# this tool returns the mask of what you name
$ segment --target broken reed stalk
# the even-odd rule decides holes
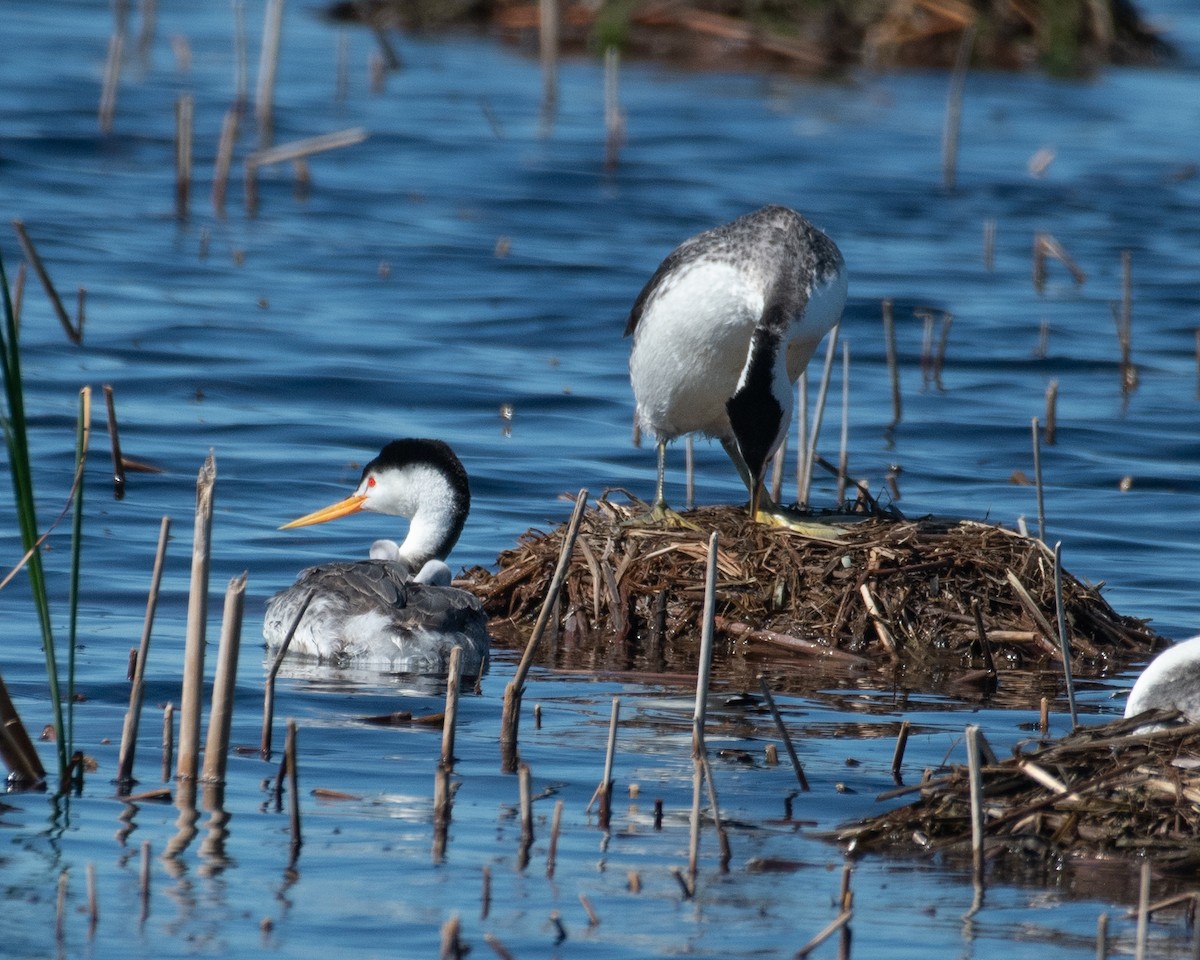
[[[983,229],[983,258],[985,269],[991,273],[994,269],[995,241],[996,241],[996,223],[995,219],[989,218],[984,220]]]
[[[169,781],[171,776],[171,769],[174,750],[174,716],[175,708],[173,703],[168,702],[164,708],[162,730],[162,778],[163,782]]]
[[[298,855],[303,842],[301,828],[301,822],[299,805],[297,755],[296,743],[297,737],[297,727],[294,719],[287,720],[287,730],[284,751],[290,797],[290,811],[291,859],[293,863]]]
[[[273,708],[276,678],[285,656],[300,623],[315,594],[315,587],[306,594],[280,646],[273,659],[264,683],[264,700],[263,723],[260,745],[260,754],[263,759],[269,759],[272,747]]]
[[[32,785],[43,782],[46,776],[45,771],[31,739],[15,708],[2,677],[0,677],[0,756],[9,772],[10,780],[14,786],[20,783]]]
[[[452,766],[455,760],[454,753],[456,721],[461,680],[461,669],[462,647],[457,645],[451,650],[448,666],[447,684],[440,763],[448,767]]]
[[[898,734],[891,765],[891,771],[894,781],[898,784],[902,783],[901,770],[903,760],[910,731],[910,720],[904,719],[901,724]]]
[[[539,22],[539,53],[543,84],[542,97],[542,109],[544,119],[553,114],[557,103],[557,65],[559,50],[559,17],[558,0],[538,0]]]
[[[244,160],[244,178],[245,206],[248,214],[254,216],[258,206],[257,189],[257,172],[260,167],[289,162],[295,162],[315,154],[358,144],[367,138],[367,131],[363,128],[350,128],[344,130],[303,139],[272,147],[265,147],[246,156]]]
[[[1118,336],[1121,352],[1122,392],[1127,392],[1136,386],[1136,376],[1131,357],[1132,313],[1132,294],[1131,251],[1124,249],[1121,253],[1122,281],[1122,296],[1120,312],[1118,320]]]
[[[1037,508],[1038,528],[1038,539],[1044,542],[1045,538],[1045,524],[1044,493],[1041,464],[1039,422],[1038,418],[1034,417],[1031,424],[1033,457]]]
[[[111,385],[105,384],[103,388],[106,403],[107,421],[113,465],[114,499],[121,500],[124,496],[126,479],[120,444],[118,423],[115,412],[114,394]]]
[[[434,820],[434,838],[432,852],[434,862],[440,864],[444,859],[452,808],[452,794],[450,782],[450,767],[445,763],[439,761],[435,770],[435,776],[433,802]]]
[[[1045,395],[1045,422],[1043,430],[1044,441],[1048,445],[1054,445],[1056,441],[1056,409],[1059,381],[1055,379],[1049,382]]]
[[[556,801],[552,818],[550,837],[547,852],[547,863],[546,867],[547,877],[553,877],[556,865],[557,848],[561,825],[564,802],[561,798]]]
[[[190,94],[183,94],[178,98],[175,109],[176,123],[176,136],[175,143],[176,167],[175,212],[178,220],[187,220],[191,188],[194,105],[194,97]]]
[[[490,912],[491,898],[491,871],[490,866],[484,865],[481,870],[481,893],[480,897],[481,903],[480,918],[486,920]]]
[[[706,751],[700,754],[703,770],[703,778],[706,785],[711,811],[711,815],[717,835],[720,852],[719,866],[722,872],[728,872],[729,865],[732,855],[727,833],[721,817],[719,803],[709,757]]]
[[[439,956],[439,960],[460,960],[467,955],[467,950],[461,942],[461,922],[457,914],[453,914],[442,924]]]
[[[715,627],[716,582],[719,537],[715,530],[709,538],[706,572],[704,605],[692,731],[693,779],[693,795],[691,811],[687,884],[690,894],[694,894],[698,864],[700,825],[700,810],[705,753],[704,730]]]
[[[603,777],[597,788],[597,792],[600,801],[599,812],[599,819],[602,829],[608,829],[611,816],[611,805],[614,785],[613,776],[613,768],[620,704],[620,698],[613,696]]]
[[[847,478],[848,462],[849,404],[850,390],[850,351],[848,341],[842,341],[842,381],[841,388],[842,412],[837,479],[837,489],[836,502],[840,505],[844,502]]]
[[[772,716],[773,720],[787,751],[801,790],[807,792],[810,788],[805,774],[789,734],[778,709],[764,674],[759,674],[758,678],[761,689]]]
[[[1086,280],[1086,275],[1061,244],[1050,233],[1038,232],[1034,235],[1033,250],[1033,286],[1039,294],[1044,290],[1046,275],[1046,260],[1051,257],[1062,263],[1070,273],[1075,284],[1082,285]]]
[[[38,252],[27,232],[24,223],[19,219],[13,219],[12,225],[26,259],[34,271],[43,287],[54,311],[69,339],[75,344],[81,343],[83,330],[75,328]]]
[[[829,335],[821,382],[808,439],[808,445],[801,478],[802,486],[799,501],[800,506],[807,506],[816,454],[816,446],[822,424],[824,409],[829,387],[833,362],[840,333],[840,320],[834,326]]]
[[[101,93],[98,110],[98,122],[101,132],[106,135],[111,132],[115,115],[120,71],[124,41],[123,31],[116,29],[110,37],[103,75]]]
[[[886,298],[882,303],[882,318],[884,334],[886,360],[891,388],[892,420],[890,425],[893,429],[901,421],[902,411],[901,392],[897,358],[897,353],[892,301]]]
[[[976,31],[975,21],[973,17],[963,30],[950,80],[943,133],[942,154],[943,184],[945,189],[951,190],[955,185],[959,138],[961,130],[962,106],[966,82]]]
[[[533,826],[531,780],[531,769],[527,763],[521,763],[518,772],[519,801],[521,828],[521,843],[525,847],[532,843],[534,837]]]
[[[211,530],[216,468],[214,456],[210,451],[197,477],[193,551],[190,583],[181,699],[176,772],[179,779],[195,780],[197,774],[203,680],[210,559]]]
[[[521,659],[505,691],[503,705],[500,738],[502,772],[514,772],[517,768],[517,752],[520,706],[526,677],[541,639],[557,606],[557,600],[570,565],[582,517],[585,510],[588,496],[586,489],[581,489],[576,497],[575,508],[565,533],[556,568],[542,605],[540,612]]]
[[[239,121],[239,111],[235,107],[226,111],[222,124],[214,168],[212,194],[212,202],[215,214],[222,219],[225,215],[225,200],[227,195],[229,174],[232,164],[232,156],[237,136]]]
[[[854,912],[850,909],[843,909],[838,916],[812,938],[793,955],[798,960],[808,957],[811,952],[844,927],[852,918]]]
[[[204,758],[203,780],[213,783],[224,783],[225,778],[236,681],[237,664],[240,642],[247,574],[244,572],[231,580],[227,588],[210,711]]]
[[[131,685],[129,707],[125,717],[119,755],[117,781],[124,789],[133,782],[133,770],[140,717],[144,695],[144,675],[165,562],[165,558],[170,528],[170,516],[164,516],[160,524],[160,531],[147,602],[140,644],[136,656],[136,663]]]
[[[1063,585],[1063,569],[1061,555],[1061,540],[1054,546],[1054,573],[1056,613],[1058,628],[1058,637],[1063,659],[1063,669],[1073,732],[1077,726],[1077,716],[1072,673],[1071,654],[1064,600]]]
[[[75,460],[75,478],[71,494],[72,526],[70,557],[69,561],[67,702],[66,733],[68,743],[74,744],[75,672],[78,643],[77,635],[84,508],[83,502],[84,490],[82,479],[89,447],[91,428],[91,387],[86,385],[80,389],[76,431]]]
[[[274,90],[278,64],[284,4],[283,0],[268,0],[265,6],[263,34],[261,46],[255,105],[255,115],[259,131],[260,144],[265,147],[272,140]]]
[[[1139,889],[1139,896],[1135,942],[1135,960],[1145,960],[1148,937],[1149,903],[1151,872],[1151,865],[1149,861],[1144,861],[1140,866]]]
[[[624,133],[624,125],[619,103],[619,87],[620,53],[616,46],[606,46],[604,54],[604,90],[605,150],[605,168],[611,170],[617,166]]]
[[[972,866],[975,887],[978,895],[984,888],[984,845],[985,813],[981,770],[982,758],[982,749],[980,739],[980,729],[977,725],[969,724],[965,731],[967,751],[972,833]]]

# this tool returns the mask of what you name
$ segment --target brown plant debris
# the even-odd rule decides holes
[[[633,648],[634,653],[658,650],[661,664],[665,649],[695,650],[701,626],[707,543],[711,530],[719,531],[717,621],[719,636],[730,645],[762,644],[795,656],[837,658],[863,663],[952,664],[955,670],[1030,667],[1060,659],[1055,598],[1053,553],[1043,543],[997,525],[966,520],[837,517],[824,523],[827,538],[751,521],[742,507],[702,507],[682,515],[695,529],[631,524],[645,509],[644,503],[618,504],[605,496],[584,515],[556,618],[559,637],[574,649]],[[466,584],[481,598],[496,627],[535,620],[552,577],[565,532],[562,526],[548,533],[529,530],[514,548],[499,555],[495,573],[479,567],[466,572]],[[1064,608],[1075,671],[1100,670],[1146,656],[1167,643],[1142,621],[1117,614],[1095,588],[1064,572]]]
[[[984,842],[986,855],[993,861],[1012,857],[1026,862],[1144,855],[1163,871],[1194,871],[1200,859],[1200,725],[1173,724],[1151,732],[1137,731],[1149,719],[1167,721],[1178,718],[1178,712],[1161,710],[1077,731],[1055,743],[1018,743],[1013,756],[981,767],[985,815]],[[833,837],[854,852],[913,851],[970,855],[972,838],[968,771],[965,764],[882,798],[915,791],[920,797],[908,805],[839,829]]]

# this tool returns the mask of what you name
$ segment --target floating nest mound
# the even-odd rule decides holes
[[[1054,554],[1039,541],[989,523],[929,518],[914,520],[881,516],[814,517],[812,534],[751,521],[743,507],[703,507],[681,515],[694,529],[631,524],[648,507],[639,501],[615,503],[606,496],[584,514],[555,620],[559,645],[592,652],[592,666],[624,657],[624,665],[693,665],[701,629],[708,539],[713,530],[719,536],[716,624],[723,651],[751,645],[771,647],[775,655],[834,658],[864,666],[900,662],[948,665],[958,675],[976,670],[982,677],[1007,669],[1062,661],[1057,627]],[[478,567],[466,573],[472,589],[482,600],[502,644],[505,621],[518,626],[537,618],[567,532],[561,527],[548,533],[529,530],[515,548],[500,554],[495,573]],[[1117,614],[1098,591],[1063,572],[1063,603],[1075,672],[1099,672],[1142,658],[1168,643],[1142,621]],[[524,643],[519,630],[512,643]]]
[[[1052,3],[1032,3],[1010,0],[778,0],[750,3],[727,0],[637,0],[618,3],[561,3],[559,38],[565,51],[597,51],[613,46],[628,54],[700,69],[763,68],[807,74],[825,74],[854,66],[951,67],[966,36],[970,35],[972,60],[976,66],[1018,70],[1038,65],[1054,73],[1081,73],[1106,63],[1148,63],[1170,55],[1170,47],[1145,23],[1130,0],[1056,0]],[[537,47],[540,18],[538,3],[527,0],[333,0],[323,10],[330,20],[364,22],[376,28],[442,29],[469,24],[491,29],[534,52]]]
[[[1019,743],[1010,759],[986,759],[981,767],[985,854],[992,862],[1014,860],[1023,863],[1139,856],[1151,859],[1158,871],[1193,875],[1200,862],[1200,725],[1170,725],[1150,733],[1134,732],[1150,718],[1169,722],[1180,714],[1165,710],[1078,731],[1053,744]],[[955,766],[948,772],[884,797],[917,791],[920,798],[910,804],[836,831],[834,838],[854,852],[915,852],[971,857],[972,833],[969,776],[966,766]]]

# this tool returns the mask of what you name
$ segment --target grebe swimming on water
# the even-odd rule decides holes
[[[629,369],[639,423],[657,439],[658,466],[654,516],[668,516],[663,490],[666,443],[680,436],[697,432],[718,438],[750,491],[750,512],[757,520],[766,466],[787,433],[793,409],[793,386],[821,340],[840,318],[846,300],[847,280],[843,258],[835,243],[798,213],[781,206],[768,206],[688,239],[666,257],[639,294],[628,317],[625,334],[634,336]]]
[[[284,525],[284,529],[321,523],[364,510],[410,518],[408,534],[400,545],[386,539],[373,543],[369,560],[321,564],[302,571],[294,584],[269,599],[262,632],[269,648],[279,648],[307,593],[315,592],[293,639],[288,652],[313,656],[325,661],[374,667],[391,672],[445,673],[453,646],[462,646],[462,672],[468,675],[479,675],[488,657],[487,618],[477,597],[453,586],[445,559],[457,541],[469,512],[470,498],[467,473],[449,446],[438,440],[404,439],[392,441],[365,467],[354,495]]]

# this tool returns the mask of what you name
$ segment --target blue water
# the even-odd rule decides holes
[[[781,698],[814,788],[782,823],[791,771],[761,765],[766,720],[717,703],[711,746],[745,750],[757,762],[717,761],[717,786],[734,827],[731,871],[723,875],[707,832],[698,899],[685,902],[668,868],[686,864],[690,683],[536,672],[525,700],[545,707],[544,728],[523,721],[522,752],[533,768],[538,822],[530,866],[517,870],[516,778],[498,773],[497,718],[513,660],[503,651],[460,719],[455,814],[445,861],[431,861],[434,732],[364,726],[354,718],[401,709],[436,713],[440,696],[367,678],[291,675],[280,682],[278,714],[299,720],[305,845],[290,876],[287,819],[269,804],[274,765],[233,756],[223,806],[233,816],[219,857],[202,811],[199,837],[174,861],[159,858],[177,829],[175,807],[142,804],[124,841],[111,785],[126,698],[125,659],[139,637],[160,517],[175,526],[155,632],[138,771],[144,787],[157,784],[158,707],[178,698],[196,473],[210,449],[217,459],[210,640],[229,578],[250,572],[234,743],[257,743],[263,658],[254,640],[262,601],[313,559],[358,555],[383,530],[369,518],[281,534],[277,525],[343,495],[385,440],[410,434],[446,438],[470,470],[475,504],[453,562],[488,565],[528,527],[546,528],[568,516],[561,492],[653,489],[654,450],[632,448],[624,316],[652,268],[682,238],[770,201],[798,207],[839,242],[853,279],[842,337],[851,344],[850,469],[880,490],[889,465],[899,464],[903,511],[1034,522],[1034,491],[1009,479],[1032,470],[1029,430],[1050,379],[1059,380],[1058,444],[1043,448],[1048,541],[1061,540],[1068,569],[1105,587],[1113,607],[1180,638],[1200,625],[1196,328],[1200,15],[1183,1],[1147,3],[1183,50],[1181,62],[1158,69],[1110,69],[1087,81],[976,73],[968,81],[956,188],[940,185],[944,73],[858,74],[837,82],[732,74],[685,74],[657,64],[625,64],[620,78],[626,137],[617,167],[606,170],[601,67],[587,58],[561,65],[559,111],[546,123],[537,64],[484,36],[402,37],[404,68],[370,91],[371,36],[347,31],[349,91],[336,98],[337,32],[297,4],[287,10],[274,118],[276,142],[362,126],[366,142],[310,159],[312,186],[299,198],[290,165],[262,170],[256,218],[242,206],[241,161],[258,135],[244,122],[224,217],[214,214],[209,191],[219,126],[236,93],[232,14],[225,4],[162,9],[149,58],[126,55],[113,133],[101,135],[95,118],[111,16],[104,4],[9,2],[0,63],[0,210],[25,222],[65,300],[87,287],[84,344],[68,344],[35,279],[26,283],[22,353],[42,525],[58,513],[69,489],[78,388],[113,385],[124,453],[163,472],[131,475],[124,500],[114,501],[100,402],[87,478],[77,742],[100,766],[65,812],[41,795],[10,795],[0,809],[0,936],[6,956],[240,956],[263,949],[290,957],[434,955],[442,921],[455,912],[476,952],[490,932],[518,956],[789,956],[834,916],[843,854],[812,835],[875,810],[901,718],[915,724],[905,767],[914,773],[960,753],[962,725],[977,721],[1000,749],[1020,738],[1032,715],[919,690],[894,694],[884,677],[829,674],[810,695]],[[970,884],[956,866],[867,857],[854,867],[857,956],[1091,957],[1097,915],[1107,911],[1124,942],[1131,873],[996,884],[970,923]],[[21,577],[0,593],[0,669],[29,728],[50,720],[37,628]],[[173,216],[173,109],[179,93],[195,96],[196,182],[187,220]],[[623,697],[614,832],[607,840],[585,809],[601,773],[611,696]],[[1122,395],[1112,304],[1121,300],[1121,251],[1132,251],[1134,392]],[[921,309],[954,314],[941,387],[920,384]],[[895,301],[905,410],[894,436],[879,316],[882,298]],[[699,500],[733,502],[742,491],[719,446],[697,445]],[[1040,295],[1030,281],[1034,232],[1051,232],[1088,275],[1081,287],[1055,262]],[[8,484],[0,485],[0,544],[9,566],[21,555]],[[46,554],[58,611],[64,610],[67,533],[57,531]],[[1126,677],[1083,691],[1089,713],[1119,713]],[[1156,955],[1187,955],[1188,933],[1177,919],[1154,925]],[[136,856],[144,839],[155,853],[149,916],[141,923]],[[565,802],[557,872],[546,878],[548,823],[556,798]],[[86,865],[95,864],[101,919],[90,935],[84,908]],[[55,895],[61,871],[69,870],[65,939],[54,937]],[[262,10],[246,8],[252,92]],[[0,244],[11,281],[21,254],[7,227]],[[995,269],[983,265],[983,228],[996,222]],[[493,872],[491,911],[480,917],[482,867]],[[670,498],[680,502],[682,453],[673,450]],[[787,862],[783,874],[750,870],[754,857]],[[1040,177],[1027,164],[1044,147],[1055,157]],[[551,911],[559,911],[569,939],[555,949]],[[837,425],[827,420],[822,451],[835,453]],[[651,825],[654,798],[668,810],[663,831]],[[601,924],[589,929],[579,894],[593,903]],[[818,479],[815,502],[833,501],[832,486]],[[187,43],[186,69],[172,51],[172,37]],[[320,800],[319,786],[357,799]]]

